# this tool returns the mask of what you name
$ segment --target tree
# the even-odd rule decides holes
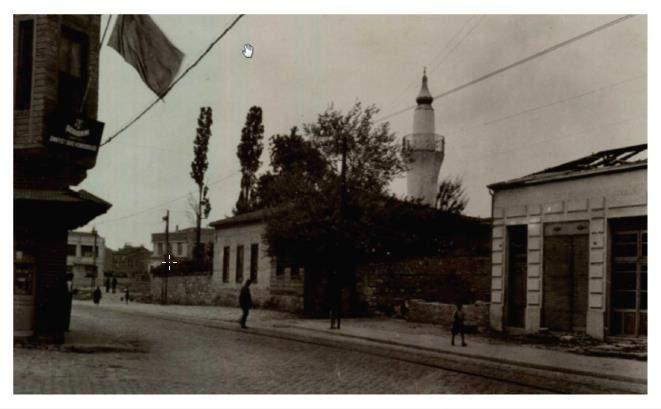
[[[270,139],[270,159],[271,169],[259,177],[257,184],[256,197],[256,206],[260,208],[278,206],[291,200],[292,197],[303,195],[306,191],[318,189],[320,183],[326,175],[328,168],[326,161],[322,154],[310,141],[303,138],[298,132],[298,127],[293,127],[288,134],[281,134],[273,135]]]
[[[440,183],[437,196],[436,197],[436,208],[444,212],[456,214],[462,214],[468,202],[463,188],[461,179],[457,177],[453,179],[446,178]]]
[[[249,109],[246,119],[246,122],[241,134],[241,140],[237,148],[237,155],[240,161],[242,174],[240,194],[235,206],[234,213],[239,214],[245,213],[256,209],[256,195],[257,179],[256,174],[261,163],[260,159],[263,149],[263,138],[264,128],[262,122],[262,110],[259,106],[254,106]]]
[[[210,212],[211,208],[210,202],[208,196],[208,187],[204,180],[206,171],[208,168],[208,161],[207,156],[208,152],[209,140],[211,135],[212,115],[212,111],[211,107],[201,107],[198,119],[198,125],[196,135],[194,142],[194,159],[191,164],[191,170],[190,175],[198,187],[198,196],[197,201],[192,203],[191,206],[196,218],[196,240],[194,250],[194,256],[197,261],[201,260],[203,253],[201,243],[201,220],[207,218]]]
[[[303,125],[305,137],[297,136],[295,130],[287,137],[273,137],[272,162],[273,171],[259,179],[263,185],[277,186],[273,207],[277,207],[277,217],[268,218],[266,236],[272,255],[298,260],[304,265],[327,269],[332,269],[331,261],[358,260],[358,253],[369,247],[371,223],[369,215],[375,203],[387,196],[386,189],[392,179],[406,170],[407,158],[397,142],[387,123],[376,125],[372,119],[379,110],[374,106],[363,107],[357,102],[348,112],[344,113],[331,107],[317,117],[317,121]],[[345,177],[345,187],[341,179],[342,150],[346,146]],[[340,212],[340,194],[345,189],[344,212]],[[351,266],[343,265],[342,269],[350,270]]]

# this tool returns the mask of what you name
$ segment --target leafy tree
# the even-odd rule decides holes
[[[275,188],[276,194],[267,195],[271,206],[277,208],[273,217],[268,218],[266,235],[271,253],[277,257],[298,259],[303,265],[326,269],[339,268],[350,271],[352,266],[331,264],[359,258],[359,253],[368,248],[371,228],[369,215],[375,203],[386,197],[386,188],[392,179],[406,170],[407,159],[386,122],[377,126],[372,119],[379,110],[373,106],[364,107],[358,102],[346,114],[331,107],[317,117],[317,121],[303,126],[305,137],[299,137],[294,129],[289,136],[275,136],[272,140],[272,171],[260,178],[263,192],[268,190],[267,184]],[[344,215],[339,212],[341,185],[342,148],[346,142],[346,204]]]
[[[262,122],[262,109],[256,105],[250,108],[246,118],[246,122],[241,134],[241,140],[237,149],[237,155],[240,161],[242,174],[240,194],[235,206],[234,213],[239,214],[245,213],[256,209],[256,191],[257,179],[256,174],[260,166],[260,159],[263,149],[263,138],[264,128]]]
[[[461,179],[457,177],[453,179],[446,178],[440,183],[436,199],[436,208],[444,212],[456,214],[462,214],[468,202],[465,193]]]
[[[198,196],[196,201],[189,202],[196,218],[196,239],[194,251],[194,255],[196,260],[200,259],[202,255],[201,242],[201,220],[208,218],[211,208],[210,202],[208,196],[208,187],[205,182],[205,174],[208,167],[208,152],[209,140],[211,135],[212,115],[212,107],[201,107],[198,119],[198,125],[196,135],[194,142],[194,159],[191,164],[191,169],[190,176],[194,180],[198,187]]]
[[[310,141],[303,138],[298,132],[298,127],[293,127],[288,134],[273,135],[270,139],[270,154],[271,170],[259,177],[257,185],[257,206],[261,208],[278,206],[291,200],[291,198],[299,196],[310,190],[318,190],[319,184],[326,176],[328,169],[326,161],[322,154]]]

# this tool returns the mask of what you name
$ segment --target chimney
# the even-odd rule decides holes
[[[179,229],[177,224],[175,227],[175,231],[178,231]]]

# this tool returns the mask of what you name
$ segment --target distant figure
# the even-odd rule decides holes
[[[113,277],[112,280],[112,293],[116,293],[117,281],[116,277]]]
[[[253,306],[250,290],[250,286],[252,282],[252,279],[248,279],[245,283],[241,289],[239,299],[239,304],[243,312],[240,322],[242,328],[247,328],[246,323],[249,311]]]
[[[105,280],[105,292],[108,293],[109,293],[111,284],[110,278],[108,277],[106,277]]]
[[[129,300],[129,288],[127,287],[125,287],[124,292],[124,299],[126,304],[128,304]]]
[[[69,331],[70,327],[71,316],[72,304],[72,299],[75,292],[73,288],[73,273],[67,273],[65,277],[66,277],[65,286],[65,331]]]
[[[462,345],[463,347],[467,346],[464,339],[464,328],[465,314],[462,308],[463,307],[461,302],[456,302],[456,310],[453,316],[453,321],[451,331],[452,332],[451,345],[454,346],[455,344],[455,336],[460,333]]]
[[[329,306],[330,329],[340,329],[341,323],[340,311],[341,299],[341,288],[337,274],[332,274],[329,278],[327,300],[328,298]]]
[[[102,297],[102,293],[99,287],[100,286],[97,286],[93,293],[93,302],[98,306]]]

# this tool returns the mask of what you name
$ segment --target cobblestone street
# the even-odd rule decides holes
[[[81,393],[118,394],[145,393],[234,393],[249,394],[272,393],[539,393],[536,389],[444,370],[428,366],[329,347],[207,327],[195,324],[186,324],[107,310],[90,305],[77,305],[74,309],[71,335],[82,339],[91,334],[103,344],[131,346],[136,352],[105,352],[81,353],[19,348],[14,349],[14,393],[63,394]]]

